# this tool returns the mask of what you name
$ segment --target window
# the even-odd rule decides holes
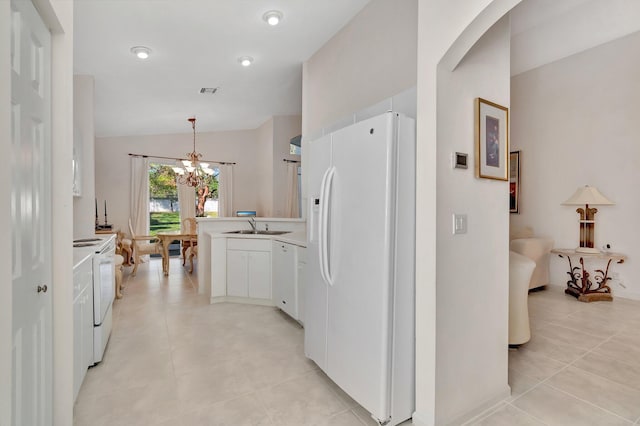
[[[196,215],[200,217],[218,217],[218,185],[219,169],[215,167],[213,177],[207,188],[199,189],[196,193],[196,203],[197,201]]]
[[[150,234],[154,236],[157,232],[179,230],[181,226],[179,200],[176,181],[176,174],[173,169],[173,165],[164,163],[149,163],[149,188]],[[207,187],[195,189],[196,216],[203,217],[218,217],[218,180],[219,170],[215,167],[213,177]]]
[[[157,232],[177,230],[180,230],[180,220],[178,198],[175,174],[170,165],[158,163],[150,163],[149,168],[149,190],[150,234],[154,236]]]

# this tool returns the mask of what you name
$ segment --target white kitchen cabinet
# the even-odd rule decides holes
[[[227,296],[248,297],[248,252],[237,250],[227,250]]]
[[[304,324],[305,317],[304,312],[305,314],[305,282],[304,282],[306,263],[306,247],[296,247],[297,263],[297,299],[298,321]]]
[[[273,300],[274,304],[293,318],[298,320],[298,307],[297,284],[298,271],[297,268],[297,253],[295,245],[290,244],[278,241],[273,241],[272,248],[272,254],[273,258],[272,269]]]
[[[74,374],[73,378],[74,400],[77,396],[89,366],[93,364],[93,312],[92,257],[88,257],[85,261],[79,264],[74,270],[74,291],[73,314],[74,339],[73,362],[73,366]]]
[[[272,298],[271,289],[271,242],[267,239],[227,239],[227,295],[230,296],[269,300]]]

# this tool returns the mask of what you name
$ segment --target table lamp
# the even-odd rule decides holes
[[[599,253],[600,251],[594,247],[595,214],[598,209],[589,207],[591,205],[611,205],[615,204],[599,192],[597,188],[586,185],[577,189],[575,193],[561,205],[583,205],[586,207],[575,209],[580,216],[580,246],[576,248],[576,252],[583,253]]]

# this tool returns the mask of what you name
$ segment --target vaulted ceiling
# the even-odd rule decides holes
[[[74,70],[76,74],[89,74],[95,77],[96,136],[184,133],[190,132],[188,117],[197,116],[199,131],[218,131],[256,128],[273,115],[301,114],[302,64],[360,11],[370,0],[80,0],[75,2],[75,29]],[[511,12],[512,40],[511,68],[514,75],[640,30],[640,0],[525,0]],[[271,28],[263,19],[264,13],[273,9],[282,11],[284,17],[280,25]],[[148,60],[139,60],[129,50],[139,44],[153,50]],[[255,60],[250,67],[242,67],[237,60],[243,56],[250,56]],[[217,92],[201,94],[200,88],[217,88]]]
[[[226,130],[256,128],[272,115],[301,114],[302,64],[362,9],[370,0],[87,0],[75,1],[74,39],[74,73],[94,75],[95,81],[95,112],[97,136],[180,133],[190,132],[188,117],[197,115],[199,131]],[[272,28],[263,19],[264,12],[276,9],[284,14],[281,24]],[[129,50],[140,45],[148,47],[153,51],[147,60],[137,59]],[[250,56],[255,60],[250,67],[242,67],[237,60],[243,56]],[[202,87],[219,88],[215,94],[200,94]]]

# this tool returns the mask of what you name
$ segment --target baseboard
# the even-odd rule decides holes
[[[610,281],[609,285],[612,289],[612,294],[615,302],[615,298],[621,298],[640,301],[640,292],[636,291],[630,291],[625,289],[618,285],[616,281]],[[551,286],[555,289],[565,289],[567,285],[558,285],[552,284]]]
[[[475,408],[451,420],[446,420],[440,423],[448,425],[463,425],[473,419],[478,418],[493,408],[497,405],[511,396],[511,388],[507,385],[505,390],[486,400]]]
[[[434,421],[433,416],[431,416],[425,415],[416,411],[416,412],[413,413],[412,418],[412,425],[417,426],[433,426],[435,425]]]
[[[216,297],[210,297],[210,304],[221,303],[235,303],[256,305],[267,306],[275,306],[272,300],[264,299],[246,298],[242,297],[226,296],[220,296]]]
[[[617,285],[614,289],[612,284],[614,301],[615,301],[616,298],[622,298],[626,299],[635,300],[637,301],[640,300],[640,292],[629,291],[621,288]]]

